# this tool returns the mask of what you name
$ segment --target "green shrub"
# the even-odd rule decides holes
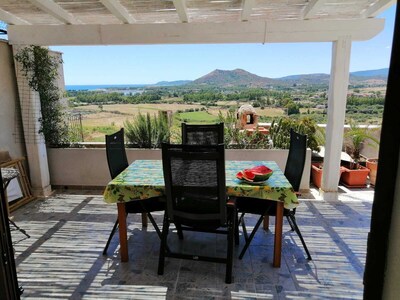
[[[273,121],[270,128],[270,136],[274,148],[284,149],[288,149],[290,144],[290,128],[294,129],[298,133],[307,135],[307,147],[314,151],[319,151],[319,145],[320,143],[318,139],[319,131],[318,133],[317,125],[315,121],[307,117],[301,119],[297,119],[284,117],[277,121]]]
[[[161,114],[150,116],[150,114],[142,115],[140,112],[132,122],[128,121],[124,122],[125,132],[127,138],[128,144],[142,148],[156,148],[160,147],[162,142],[168,142],[170,137],[168,122],[166,115]]]

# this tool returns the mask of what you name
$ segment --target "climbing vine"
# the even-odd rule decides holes
[[[15,56],[15,60],[21,64],[22,72],[27,79],[30,88],[39,93],[41,106],[41,117],[39,121],[41,125],[39,132],[43,134],[46,142],[46,144],[56,146],[68,143],[68,127],[66,123],[60,99],[61,93],[56,83],[58,79],[58,67],[63,62],[61,58],[50,54],[50,51],[46,48],[32,45],[22,48]]]

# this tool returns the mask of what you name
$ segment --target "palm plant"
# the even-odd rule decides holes
[[[168,122],[166,116],[161,113],[157,116],[152,116],[148,113],[145,115],[139,113],[135,119],[132,122],[128,121],[124,122],[124,125],[127,139],[130,144],[136,145],[140,148],[155,148],[160,147],[162,142],[168,142],[170,137]]]
[[[351,169],[358,169],[361,156],[361,151],[363,148],[366,141],[373,142],[368,145],[375,146],[379,145],[379,140],[374,137],[374,136],[370,134],[370,130],[367,125],[367,127],[362,127],[355,122],[354,120],[350,119],[349,122],[350,128],[344,135],[345,139],[345,148],[346,152],[350,155],[353,161],[351,165]]]

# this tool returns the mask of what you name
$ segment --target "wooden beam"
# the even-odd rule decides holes
[[[242,10],[241,19],[243,21],[248,21],[250,18],[252,11],[253,8],[255,4],[255,0],[243,0],[242,6]]]
[[[0,19],[10,25],[29,25],[30,23],[0,8]]]
[[[381,0],[371,5],[368,9],[367,8],[363,14],[363,16],[367,18],[374,17],[375,17],[381,13],[386,10],[391,6],[395,4],[397,2],[394,0]]]
[[[66,11],[59,5],[53,1],[49,0],[29,0],[29,1],[40,9],[44,11],[49,14],[63,23],[68,24],[80,24],[83,22],[78,21],[75,17]]]
[[[101,3],[116,17],[123,23],[126,24],[130,24],[135,22],[135,20],[130,14],[126,8],[117,0],[112,1],[108,0],[100,0]]]
[[[311,0],[305,8],[303,14],[303,19],[308,19],[314,16],[321,7],[325,4],[326,0]]]
[[[184,0],[173,0],[173,3],[176,9],[176,10],[181,22],[183,23],[187,23],[188,21],[187,9],[186,5],[186,1]]]
[[[155,24],[85,25],[9,25],[8,30],[9,44],[31,45],[111,45],[144,44],[200,44],[215,43],[219,44],[234,43],[321,42],[328,42],[335,41],[341,36],[350,36],[352,40],[368,40],[378,34],[384,27],[384,19],[360,19],[356,20],[343,20],[337,21],[329,20],[285,21],[258,21],[223,23],[199,23]]]

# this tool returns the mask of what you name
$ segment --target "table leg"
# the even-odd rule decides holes
[[[273,267],[278,268],[281,266],[281,261],[282,241],[283,219],[283,202],[278,202],[276,208],[275,230],[274,243],[274,250]]]
[[[121,262],[128,262],[129,258],[128,254],[127,233],[126,214],[125,203],[117,203],[118,213],[119,230],[120,250],[120,254]]]
[[[269,215],[265,215],[263,221],[263,229],[266,231],[270,230],[269,229]]]

